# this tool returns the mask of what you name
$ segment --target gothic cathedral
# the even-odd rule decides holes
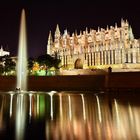
[[[90,29],[90,32],[86,27],[86,31],[80,32],[79,36],[76,32],[71,35],[65,29],[64,34],[60,34],[59,26],[57,25],[54,37],[54,41],[51,34],[51,31],[48,38],[47,53],[51,55],[60,59],[61,59],[61,64],[63,68],[70,69],[86,69],[91,68],[104,69],[109,67],[122,69],[123,68],[131,68],[135,69],[140,68],[140,43],[138,39],[135,39],[133,34],[132,29],[127,20],[125,22],[122,18],[121,23],[121,27],[119,27],[115,23],[115,27],[111,26],[106,28],[107,29],[100,28],[99,27],[97,31],[93,29]]]

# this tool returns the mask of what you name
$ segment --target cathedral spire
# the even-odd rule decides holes
[[[59,37],[60,36],[60,32],[59,25],[57,24],[55,33],[55,37]]]
[[[61,43],[60,44],[61,39],[61,35],[59,27],[59,25],[57,23],[55,34],[54,43],[54,47],[58,49],[59,48]]]
[[[125,22],[128,24],[129,24],[127,18]]]
[[[122,17],[121,20],[121,27],[124,27],[124,21]]]
[[[131,26],[129,28],[129,36],[130,40],[134,40],[134,36]]]
[[[86,26],[86,34],[88,34],[88,28]]]
[[[80,29],[80,35],[82,35],[82,31]]]
[[[51,48],[53,44],[53,41],[51,31],[49,33],[48,41],[47,50],[47,54],[51,54]]]
[[[108,24],[106,30],[109,31],[109,29]]]
[[[1,49],[0,50],[4,51],[3,50],[3,46],[1,44]]]
[[[52,38],[52,34],[51,31],[49,32],[48,43],[51,44],[53,40]]]
[[[115,29],[119,28],[117,27],[117,23],[115,23]]]
[[[65,36],[68,35],[68,32],[66,28],[64,31],[64,34]]]
[[[75,30],[75,36],[77,36],[77,30]]]
[[[100,32],[100,27],[98,27],[98,32]]]

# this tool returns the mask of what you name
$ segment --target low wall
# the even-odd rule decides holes
[[[14,76],[0,76],[0,91],[10,91],[13,90],[11,91],[15,90],[16,84],[16,77]]]
[[[105,87],[105,75],[80,75],[76,75],[72,76],[29,76],[28,79],[28,90],[33,91],[42,91],[59,90],[91,90],[100,89]],[[6,91],[15,90],[16,84],[16,77],[12,76],[1,76],[0,79],[0,90],[2,91]]]
[[[111,73],[103,75],[79,75],[67,76],[69,75],[61,76],[29,76],[28,79],[28,90],[33,91],[48,91],[55,90],[59,91],[59,90],[63,91],[68,90],[89,90],[113,88],[140,88],[140,72],[118,72],[116,73]],[[16,86],[16,77],[12,76],[0,76],[0,91],[6,91],[15,90]]]
[[[107,86],[109,88],[140,88],[140,72],[114,72],[116,73],[111,73],[108,75],[108,79]]]

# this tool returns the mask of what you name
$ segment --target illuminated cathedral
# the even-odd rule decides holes
[[[72,36],[66,29],[62,35],[59,29],[59,27],[57,24],[56,30],[54,35],[54,39],[52,38],[51,31],[48,38],[47,53],[59,59],[61,59],[61,64],[63,68],[70,69],[86,69],[91,68],[104,69],[109,67],[116,68],[126,69],[127,68],[139,69],[140,67],[140,43],[138,39],[135,39],[133,34],[132,29],[127,20],[126,21],[122,19],[121,21],[121,25],[119,28],[117,25],[108,27],[108,25],[106,29],[100,28],[97,29],[99,30],[90,29],[89,31],[86,27],[86,30],[82,32],[82,31],[78,34],[73,32]]]

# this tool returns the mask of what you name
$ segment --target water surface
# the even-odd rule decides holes
[[[140,105],[139,98],[140,96],[138,92],[137,93],[130,91],[125,92],[125,91],[120,92],[116,91],[108,93],[106,92],[56,92],[31,92],[25,93],[6,92],[8,93],[1,92],[0,95],[0,140],[32,140],[30,139],[39,140],[104,140],[119,140],[140,139]]]

